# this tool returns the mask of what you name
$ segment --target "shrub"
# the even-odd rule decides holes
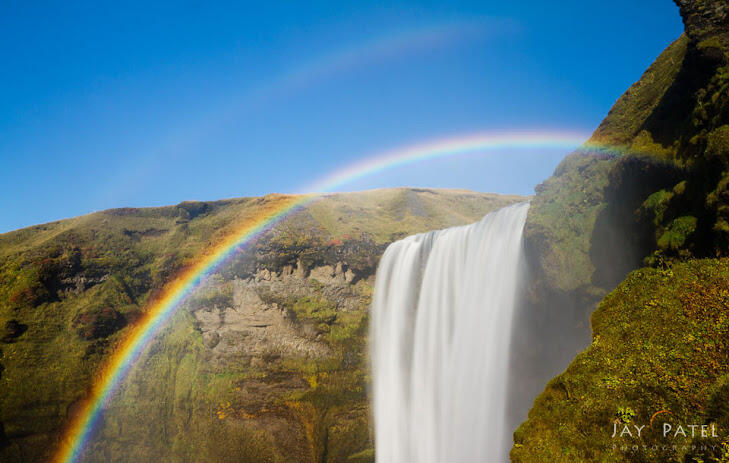
[[[110,307],[94,309],[76,316],[73,321],[73,325],[79,335],[86,340],[93,340],[107,337],[121,329],[127,324],[125,317],[118,311]]]

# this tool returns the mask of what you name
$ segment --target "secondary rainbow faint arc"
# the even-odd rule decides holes
[[[432,141],[376,154],[335,172],[310,186],[307,190],[318,193],[288,196],[277,196],[266,202],[256,216],[247,220],[233,233],[210,248],[201,257],[197,264],[177,276],[150,305],[141,320],[135,325],[109,358],[79,410],[68,426],[54,459],[58,462],[76,462],[82,454],[106,405],[144,349],[179,306],[181,301],[238,249],[248,244],[289,214],[324,194],[349,182],[389,169],[431,159],[511,148],[559,148],[572,149],[582,144],[588,137],[584,134],[569,132],[524,131],[508,133],[482,133]]]

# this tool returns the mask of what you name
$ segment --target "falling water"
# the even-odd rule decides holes
[[[412,236],[389,245],[383,256],[376,275],[371,331],[376,459],[379,463],[437,462],[444,463],[507,461],[509,431],[505,427],[508,364],[512,317],[517,302],[522,264],[522,234],[529,203],[522,203],[488,214],[479,223]]]

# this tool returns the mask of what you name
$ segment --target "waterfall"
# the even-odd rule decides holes
[[[505,429],[508,368],[512,318],[518,299],[522,269],[522,233],[529,204],[521,203],[491,213],[475,224],[415,235],[394,243],[387,248],[377,270],[372,310],[371,333],[372,388],[375,431],[375,452],[377,463],[429,463],[494,462],[507,461],[511,429]]]

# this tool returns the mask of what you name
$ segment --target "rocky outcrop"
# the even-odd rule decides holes
[[[236,359],[256,363],[262,362],[264,358],[279,357],[301,357],[315,359],[324,357],[331,353],[329,348],[315,332],[300,326],[292,319],[285,306],[271,300],[265,303],[260,294],[275,294],[281,299],[302,297],[312,292],[308,282],[294,274],[278,276],[262,269],[260,278],[238,279],[232,280],[233,296],[230,305],[220,306],[215,305],[197,308],[192,312],[197,322],[197,326],[203,337],[203,343],[211,352],[216,360]]]
[[[687,35],[698,44],[707,39],[718,39],[724,41],[729,35],[729,4],[723,0],[674,0],[678,6],[684,23]]]

